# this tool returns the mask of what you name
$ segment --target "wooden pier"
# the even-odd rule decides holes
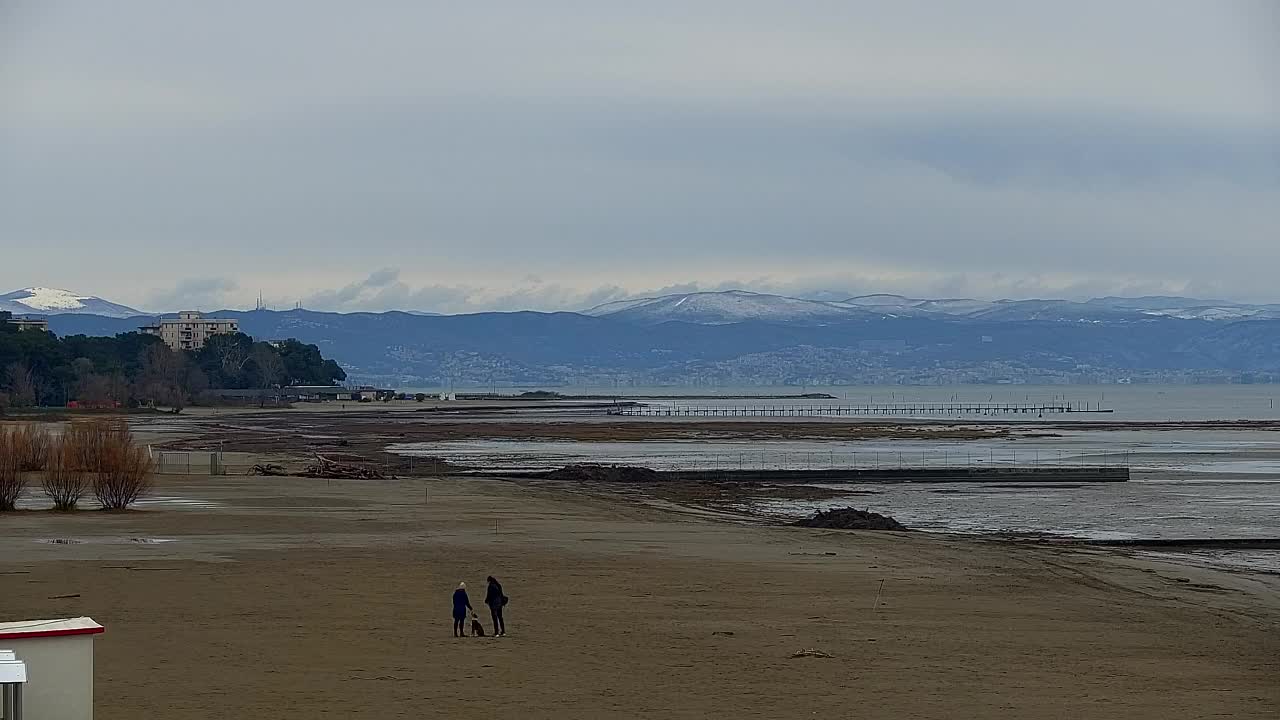
[[[716,406],[696,406],[637,403],[617,406],[609,410],[610,415],[649,417],[871,417],[889,416],[912,417],[956,417],[1025,416],[1043,417],[1047,415],[1086,413],[1110,413],[1114,411],[1089,402],[1071,403],[1059,404],[980,403],[871,404],[857,405],[808,405]]]

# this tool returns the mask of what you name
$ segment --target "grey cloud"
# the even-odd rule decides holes
[[[383,268],[372,273],[364,279],[347,285],[338,289],[321,291],[307,296],[303,302],[307,306],[319,309],[342,309],[349,306],[358,305],[372,298],[396,299],[404,285],[398,281],[399,271],[392,268]]]
[[[211,310],[224,309],[236,303],[231,299],[239,288],[235,280],[225,277],[184,278],[170,288],[152,292],[145,307],[158,312],[171,312],[190,309],[201,310]]]
[[[529,310],[561,311],[582,309],[626,296],[626,291],[618,286],[608,285],[585,290],[545,283],[535,276],[526,277],[519,284],[500,288],[489,288],[476,286],[431,284],[414,287],[399,279],[399,270],[384,269],[361,281],[355,282],[336,290],[324,290],[310,294],[301,302],[309,309],[344,311],[376,311],[395,309],[445,313]]]
[[[26,267],[58,268],[60,285],[130,303],[252,304],[258,292],[319,309],[471,312],[496,309],[575,309],[636,294],[739,287],[791,294],[890,292],[990,296],[1187,288],[1247,299],[1276,299],[1270,268],[1280,264],[1280,110],[1277,50],[1256,28],[1277,17],[1270,2],[1213,3],[1082,2],[1068,11],[1035,3],[978,1],[950,14],[932,4],[835,2],[573,3],[388,3],[381,12],[351,13],[335,3],[158,4],[144,12],[92,3],[32,3],[10,17],[0,57],[0,234],[6,241],[0,288],[29,286]],[[182,275],[195,257],[206,274],[239,286],[151,292],[134,281],[140,264],[163,276]],[[308,33],[294,30],[299,10],[308,17]]]
[[[1178,295],[1207,299],[1222,299],[1234,294],[1213,283],[1160,282],[1121,277],[1084,278],[1041,276],[1009,276],[999,273],[924,274],[910,277],[839,273],[787,278],[757,277],[708,283],[693,281],[658,287],[629,289],[612,284],[589,288],[572,288],[529,280],[527,284],[501,288],[431,285],[415,287],[398,280],[381,286],[383,290],[349,298],[339,291],[319,292],[303,303],[310,309],[341,311],[375,311],[397,309],[443,313],[447,314],[522,310],[578,312],[612,301],[685,293],[742,290],[819,300],[837,301],[864,294],[891,293],[920,298],[1028,299],[1032,298],[1082,300],[1103,296]],[[1266,297],[1240,297],[1245,300],[1262,300]],[[347,297],[343,302],[334,302],[339,297]]]

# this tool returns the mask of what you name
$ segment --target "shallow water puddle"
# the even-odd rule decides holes
[[[88,538],[50,538],[38,539],[33,542],[41,544],[69,545],[74,544],[160,544],[178,542],[173,538],[156,538],[134,537],[125,538],[117,537],[92,537]]]

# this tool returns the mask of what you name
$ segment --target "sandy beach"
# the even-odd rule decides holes
[[[0,521],[0,614],[7,618],[90,615],[108,628],[97,642],[97,718],[357,717],[724,717],[1067,718],[1276,717],[1280,708],[1280,592],[1274,577],[1157,564],[1102,550],[1042,548],[908,533],[838,532],[767,526],[685,509],[639,504],[596,492],[477,479],[348,481],[284,478],[165,476],[144,509],[121,514],[21,512]],[[448,599],[458,580],[467,580],[478,606],[487,574],[501,578],[509,596],[509,638],[451,638]],[[832,658],[790,657],[808,647]]]

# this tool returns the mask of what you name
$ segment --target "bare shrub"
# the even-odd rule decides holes
[[[52,435],[47,428],[31,425],[25,425],[14,429],[11,434],[11,439],[18,466],[18,472],[39,472],[47,466],[54,443]]]
[[[12,511],[16,509],[16,503],[26,489],[27,479],[25,474],[20,471],[21,461],[13,438],[15,433],[8,428],[0,427],[0,511]]]
[[[151,489],[153,464],[143,448],[129,445],[114,445],[109,447],[107,453],[108,457],[97,477],[94,486],[94,493],[104,509],[113,510],[126,509]]]
[[[88,472],[83,468],[77,447],[64,436],[55,444],[42,480],[42,488],[53,503],[56,510],[63,511],[73,510],[89,489]]]
[[[102,470],[108,447],[116,445],[129,445],[133,443],[125,421],[117,420],[98,420],[72,423],[63,433],[62,441],[72,455],[71,460],[77,468],[88,473],[98,473]]]
[[[96,475],[93,486],[95,496],[105,510],[125,510],[151,489],[152,483],[153,463],[145,448],[135,445],[132,436],[122,422],[97,427],[86,435],[87,442],[100,448],[95,465],[88,465],[95,468]]]
[[[25,487],[18,484],[19,478],[17,458],[12,446],[11,431],[4,427],[0,427],[0,511],[7,511],[15,509],[17,499],[20,497]]]

